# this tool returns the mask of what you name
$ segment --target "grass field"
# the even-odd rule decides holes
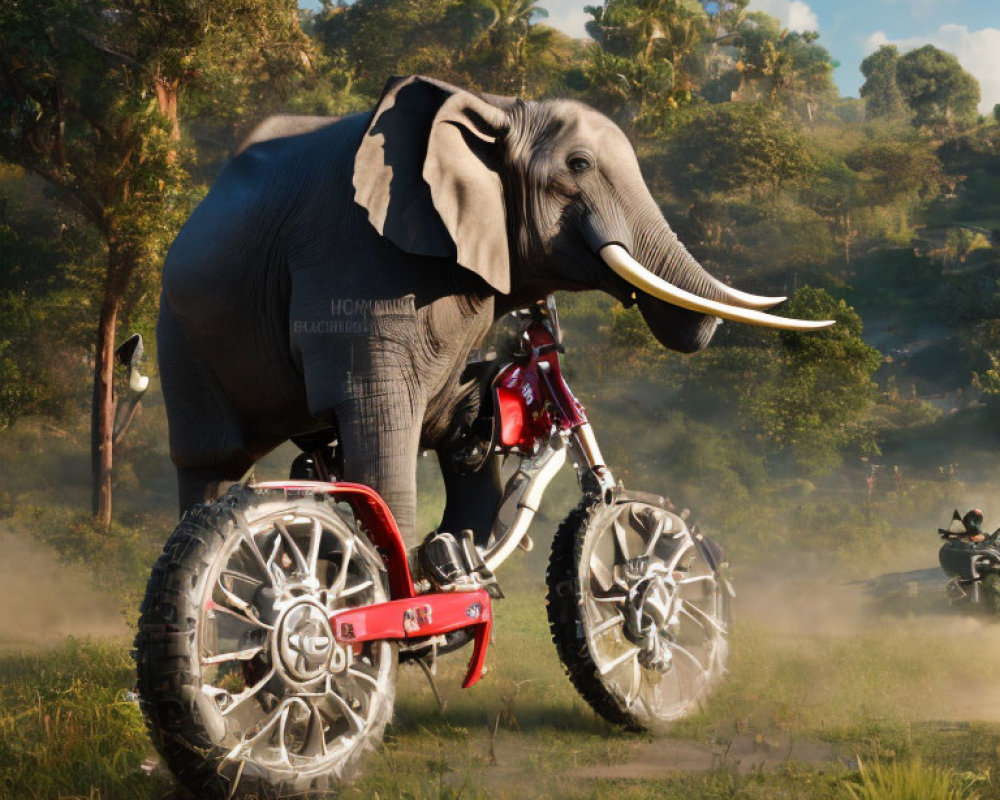
[[[730,674],[700,712],[657,736],[631,734],[604,723],[580,700],[561,670],[546,624],[543,581],[548,537],[577,491],[567,470],[565,485],[554,485],[536,525],[536,551],[516,556],[500,576],[508,597],[496,605],[496,636],[484,681],[469,691],[458,688],[468,650],[442,658],[436,683],[446,704],[442,710],[419,669],[401,667],[396,712],[380,752],[369,754],[359,778],[340,792],[344,800],[452,800],[702,798],[925,800],[944,798],[1000,800],[1000,624],[950,610],[937,582],[916,596],[872,595],[857,578],[936,565],[934,526],[945,521],[952,505],[987,505],[996,487],[961,483],[916,485],[866,508],[842,488],[755,498],[754,518],[721,534],[733,562],[738,594]],[[180,800],[173,783],[156,760],[137,707],[128,693],[136,680],[128,649],[142,581],[173,519],[165,504],[135,515],[112,537],[88,531],[83,514],[45,504],[51,487],[34,488],[10,469],[11,486],[22,480],[15,513],[0,522],[0,545],[7,556],[0,569],[0,800]],[[424,504],[422,526],[438,512]],[[149,498],[136,497],[135,508],[150,506]]]
[[[541,583],[521,573],[498,608],[497,638],[484,682],[469,691],[458,689],[465,653],[443,658],[437,681],[446,706],[441,710],[419,670],[402,668],[397,709],[382,752],[370,755],[358,780],[343,791],[343,798],[419,799],[430,798],[830,798],[961,797],[1000,798],[1000,684],[994,674],[1000,643],[994,623],[955,615],[934,597],[915,605],[919,613],[872,605],[858,586],[820,580],[766,582],[742,575],[731,674],[702,711],[658,737],[630,734],[601,722],[577,696],[565,678],[547,636]],[[137,708],[126,693],[134,679],[126,640],[69,641],[0,657],[0,797],[11,800],[142,800],[174,797],[170,779],[157,767]]]

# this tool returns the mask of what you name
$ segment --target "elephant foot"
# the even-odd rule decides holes
[[[479,550],[475,545],[472,531],[466,528],[457,539],[452,533],[435,531],[431,533],[418,548],[417,559],[422,577],[440,590],[449,591],[469,591],[483,588],[494,598],[504,597],[494,574],[486,565]]]

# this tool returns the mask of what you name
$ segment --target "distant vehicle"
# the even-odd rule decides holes
[[[980,509],[972,509],[963,516],[955,509],[949,528],[937,530],[944,542],[939,552],[939,564],[949,579],[946,589],[949,598],[956,602],[966,603],[994,613],[1000,613],[1000,529],[986,535],[982,530],[983,514]]]

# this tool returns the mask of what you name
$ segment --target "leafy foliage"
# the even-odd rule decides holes
[[[0,8],[0,158],[40,176],[57,191],[59,198],[99,234],[105,255],[104,267],[89,274],[95,305],[93,405],[94,514],[107,526],[110,522],[114,399],[112,373],[114,343],[120,315],[150,315],[155,310],[156,278],[165,250],[191,207],[193,198],[183,161],[178,105],[181,87],[194,88],[200,78],[207,89],[202,106],[211,108],[213,100],[233,103],[254,95],[254,86],[272,91],[282,78],[308,64],[308,44],[298,27],[294,4],[286,0],[210,4],[129,0],[125,2],[45,0],[35,3],[9,3]],[[26,406],[22,396],[11,402]],[[8,374],[13,382],[25,376]]]
[[[929,44],[921,48],[911,51],[899,58],[896,72],[899,89],[915,116],[917,124],[932,125],[948,124],[975,119],[980,98],[980,89],[978,81],[961,67],[956,57]]]
[[[585,7],[592,17],[586,28],[597,44],[592,50],[588,78],[601,105],[612,114],[639,130],[648,132],[662,129],[671,110],[693,99],[695,56],[698,47],[708,34],[709,19],[702,5],[692,0],[606,0],[602,5]]]
[[[551,38],[551,29],[540,29],[532,25],[534,20],[547,17],[549,13],[534,0],[479,0],[480,5],[490,14],[484,30],[473,48],[485,52],[487,62],[497,70],[489,88],[502,93],[524,95],[527,89],[528,53],[537,54],[544,49],[544,40]]]
[[[780,28],[777,20],[761,12],[752,12],[744,18],[734,32],[737,41],[741,46],[740,70],[756,98],[763,96],[780,101],[788,107],[798,108],[810,122],[814,121],[821,102],[837,96],[832,77],[835,64],[827,51],[818,42],[817,32],[795,32]]]
[[[859,765],[859,783],[845,785],[852,800],[913,800],[928,798],[939,800],[976,800],[977,795],[959,785],[953,771],[925,766],[917,759],[907,763],[893,762],[888,764],[877,761]]]
[[[693,380],[685,388],[686,404],[693,408],[708,400],[716,407],[718,417],[736,417],[747,435],[766,443],[769,459],[788,456],[807,474],[826,475],[838,467],[848,448],[861,455],[877,452],[872,434],[863,423],[876,397],[871,377],[882,361],[879,353],[863,342],[861,319],[843,300],[836,300],[822,289],[802,288],[793,296],[788,305],[788,314],[805,319],[836,319],[836,327],[806,334],[786,332],[749,335],[736,334],[723,346],[714,349],[698,362]]]
[[[6,797],[70,797],[85,791],[93,798],[142,797],[167,790],[169,783],[161,776],[149,776],[139,768],[151,749],[139,708],[126,699],[126,692],[134,680],[134,666],[125,649],[113,644],[71,640],[55,652],[3,658],[1,665],[3,711],[0,715],[0,794]]]
[[[897,68],[899,60],[898,48],[893,45],[883,45],[874,53],[865,58],[861,64],[861,71],[866,79],[860,90],[861,97],[865,99],[867,113],[870,117],[897,116],[905,111],[904,99],[897,80]]]
[[[803,138],[794,125],[766,106],[757,104],[731,103],[699,108],[686,114],[671,139],[671,170],[675,178],[674,189],[690,197],[721,191],[745,189],[755,192],[775,190],[784,183],[802,178],[813,171],[814,163]]]

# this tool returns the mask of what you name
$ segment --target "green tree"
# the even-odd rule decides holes
[[[791,105],[798,103],[810,122],[814,121],[820,100],[836,98],[837,94],[832,78],[835,64],[826,49],[817,43],[818,32],[793,32],[781,28],[778,20],[762,12],[750,12],[741,23],[735,38],[742,50],[742,73],[757,93]]]
[[[717,39],[722,39],[736,33],[746,18],[747,10],[750,0],[701,0],[701,3],[709,17],[715,29],[715,35]]]
[[[844,452],[853,449],[865,455],[877,451],[875,440],[864,421],[876,398],[872,376],[881,363],[880,353],[862,341],[862,322],[855,310],[820,288],[802,287],[789,301],[787,313],[804,319],[835,319],[838,323],[830,329],[804,334],[789,332],[737,332],[729,346],[716,347],[700,366],[697,378],[686,389],[688,403],[702,403],[705,393],[722,404],[723,413],[736,414],[748,435],[768,443],[770,461],[786,456],[808,474],[825,475],[841,464]]]
[[[126,61],[135,73],[144,78],[144,85],[154,91],[160,111],[170,122],[171,136],[179,142],[181,105],[187,102],[191,111],[224,116],[241,115],[248,106],[262,106],[267,98],[287,93],[292,83],[310,70],[313,54],[309,40],[299,28],[297,6],[293,0],[214,0],[210,3],[193,3],[188,0],[123,0],[106,5],[104,12],[114,20],[114,33],[107,45],[108,55]]]
[[[641,130],[655,130],[662,126],[669,112],[693,98],[696,51],[709,33],[709,18],[703,6],[693,0],[606,0],[601,6],[588,6],[584,9],[592,16],[586,27],[595,42],[588,67],[588,77],[598,103],[627,123]]]
[[[113,354],[117,326],[125,306],[151,305],[162,254],[188,211],[190,199],[181,157],[180,98],[187,87],[192,106],[214,107],[214,102],[246,98],[254,86],[269,91],[291,70],[304,70],[308,44],[297,28],[295,5],[287,0],[226,0],[208,5],[181,0],[39,0],[35,2],[9,2],[0,7],[0,159],[18,165],[47,180],[62,201],[98,232],[104,247],[104,266],[89,277],[97,311],[92,416],[93,510],[101,524],[111,523],[112,433],[114,419]]]
[[[42,389],[35,356],[34,337],[37,327],[24,297],[13,294],[0,295],[0,430],[9,427],[16,419],[37,409]]]
[[[669,160],[674,181],[674,189],[683,196],[693,198],[714,192],[746,189],[752,193],[775,192],[780,185],[800,179],[813,172],[815,165],[801,134],[794,125],[772,109],[760,104],[731,103],[695,109],[685,114],[670,142]]]
[[[529,38],[548,37],[547,31],[540,31],[531,24],[535,19],[548,17],[548,12],[533,0],[474,0],[488,12],[489,16],[480,40],[481,46],[495,54],[499,69],[498,90],[522,96],[527,92],[528,52],[539,52],[537,45],[529,49]]]
[[[95,342],[92,421],[93,512],[101,524],[111,523],[112,432],[115,407],[113,380],[115,334],[120,311],[133,280],[153,273],[165,239],[172,233],[183,206],[180,189],[184,175],[177,164],[171,121],[159,113],[155,94],[136,91],[139,85],[151,90],[144,67],[140,72],[123,52],[130,41],[116,42],[126,28],[112,10],[101,5],[52,1],[7,5],[0,12],[0,65],[4,80],[0,90],[3,124],[0,128],[0,157],[45,178],[59,193],[60,197],[101,233],[107,256],[96,292],[100,298]]]
[[[942,166],[929,143],[915,135],[907,125],[901,132],[897,127],[871,129],[867,138],[847,153],[825,153],[818,156],[820,167],[816,176],[802,191],[801,199],[829,222],[842,247],[845,267],[852,262],[852,247],[862,234],[863,221],[878,209],[886,209],[896,221],[896,230],[901,232],[907,229],[911,215],[938,195],[947,182]]]
[[[468,49],[480,36],[489,18],[489,12],[480,4],[471,0],[360,0],[351,4],[341,1],[324,0],[323,9],[314,19],[312,27],[327,57],[342,62],[351,74],[351,89],[371,98],[377,97],[388,78],[393,75],[425,72],[464,84],[470,83],[461,63]]]
[[[950,125],[956,122],[971,122],[975,120],[980,99],[980,87],[978,81],[962,68],[956,57],[931,45],[927,45],[901,56],[896,70],[898,86],[907,104],[914,114],[916,123],[920,125]]]
[[[864,179],[862,199],[865,204],[873,206],[887,206],[894,205],[904,210],[934,199],[940,192],[947,178],[931,144],[915,136],[898,137],[889,135],[882,137],[870,137],[848,155],[844,162]]]
[[[899,61],[898,49],[893,45],[884,45],[862,61],[860,69],[866,80],[860,90],[860,95],[865,101],[866,114],[871,118],[901,115],[906,109],[903,96],[897,81],[897,69]]]
[[[843,251],[845,266],[850,266],[851,260],[852,246],[858,235],[855,216],[862,203],[862,189],[860,176],[838,157],[831,156],[822,160],[815,177],[803,193],[803,200],[829,223],[834,235],[838,239]]]
[[[87,383],[88,371],[79,356],[79,343],[92,340],[89,281],[90,254],[101,246],[92,230],[45,195],[43,182],[25,174],[21,168],[0,165],[0,430],[23,416],[36,413],[57,417],[86,406],[87,395],[80,388]],[[66,264],[80,265],[69,270]]]

